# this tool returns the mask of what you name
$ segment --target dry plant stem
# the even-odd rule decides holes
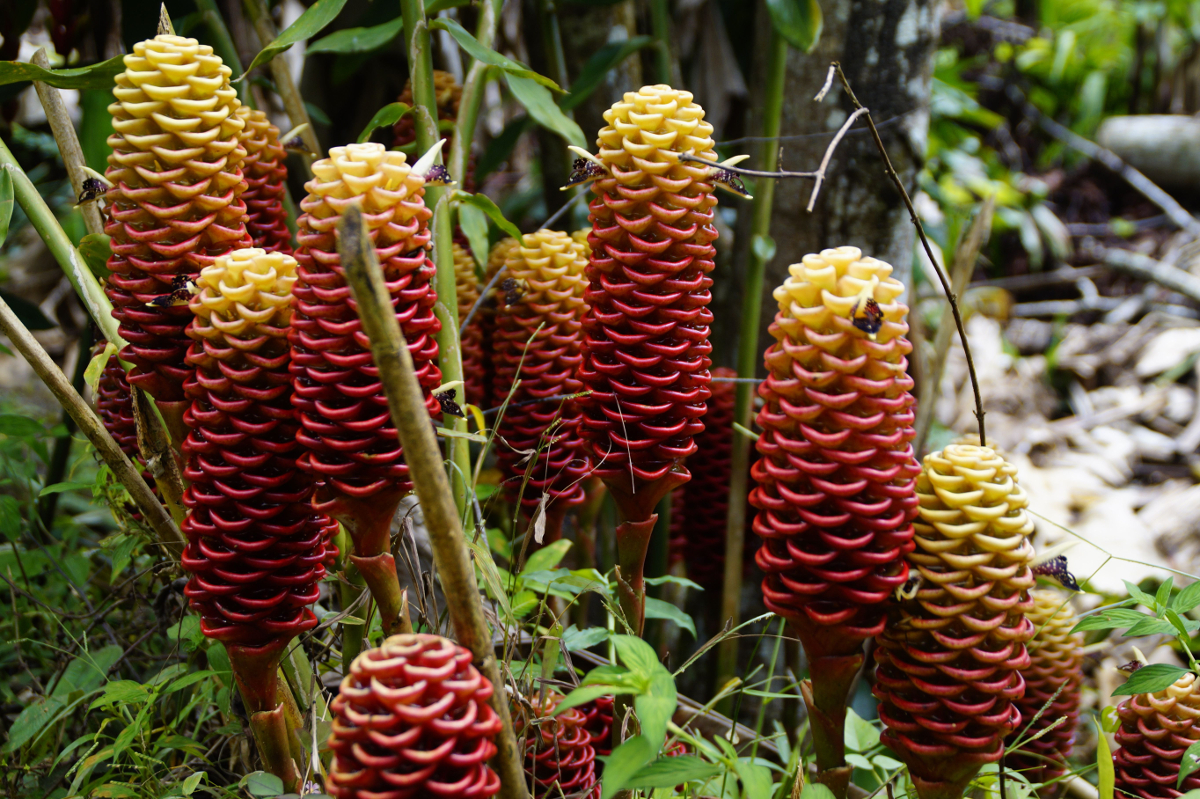
[[[42,107],[45,112],[68,174],[75,197],[81,196],[87,175],[83,170],[86,162],[76,133],[59,90],[43,82],[35,81],[34,86]],[[103,233],[103,222],[97,202],[90,202],[80,207],[87,232],[94,235]],[[43,47],[31,57],[31,63],[46,69],[51,67]]]
[[[92,444],[118,480],[124,485],[145,521],[177,561],[186,542],[182,533],[142,478],[139,470],[129,461],[103,424],[42,347],[16,317],[7,304],[0,300],[0,330],[27,361]]]
[[[456,638],[472,653],[477,666],[496,688],[489,702],[502,721],[494,767],[501,779],[501,799],[527,799],[522,758],[513,731],[506,692],[495,654],[491,633],[486,622],[472,564],[437,441],[413,367],[411,356],[395,318],[372,243],[367,237],[360,210],[353,206],[346,210],[339,234],[339,252],[348,284],[357,303],[364,332],[371,341],[371,350],[428,528],[435,565],[442,584]]]
[[[1188,272],[1172,265],[1131,251],[1101,246],[1088,239],[1083,244],[1080,249],[1082,254],[1095,259],[1107,266],[1140,279],[1150,281],[1181,294],[1200,303],[1200,279]]]
[[[870,113],[866,110],[865,117],[877,148],[885,164],[885,170],[900,193],[926,254],[936,273],[949,303],[962,345],[974,396],[980,441],[987,442],[985,427],[983,403],[972,355],[957,299],[944,272],[938,264],[910,197],[893,166]],[[839,63],[834,61],[832,66],[836,71],[849,98],[856,109],[864,108],[857,98]]]
[[[725,567],[719,620],[737,626],[740,619],[748,483],[752,442],[747,436],[734,435],[731,454],[731,473],[725,549]],[[757,255],[752,246],[745,278],[737,372],[743,378],[754,377],[761,359],[758,343],[766,262]],[[788,46],[786,40],[772,27],[763,118],[762,136],[768,139],[777,137],[780,131]],[[750,237],[769,235],[775,181],[767,178],[756,185]],[[737,666],[738,638],[732,637],[721,642],[718,649],[715,690],[734,676]],[[748,430],[752,427],[755,384],[739,383],[736,387],[734,420]],[[772,171],[778,166],[779,150],[769,143],[762,156],[766,171]],[[732,711],[732,700],[727,700],[719,706],[726,715]]]
[[[322,151],[301,96],[286,62],[280,58],[275,58],[270,61],[270,66],[275,85],[293,128],[307,124],[299,135],[310,153],[320,156]],[[262,46],[266,47],[277,37],[278,33],[271,19],[266,0],[244,0],[244,5]],[[313,155],[306,154],[302,156],[307,169],[311,172]]]

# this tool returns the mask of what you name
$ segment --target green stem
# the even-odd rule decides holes
[[[669,0],[650,0],[652,34],[655,41],[655,70],[657,82],[667,84],[678,84],[678,82],[670,45],[670,15]]]
[[[486,85],[489,66],[481,61],[473,61],[465,79],[455,127],[455,135],[451,146],[447,167],[451,175],[460,181],[464,180],[469,162],[469,155]],[[497,3],[489,1],[480,4],[476,39],[483,47],[490,47],[495,36],[498,17]]]
[[[739,623],[751,439],[743,435],[735,435],[733,439],[731,476],[726,540],[724,584],[720,620],[731,620],[734,627]],[[740,377],[753,377],[761,360],[758,341],[766,261],[758,255],[758,248],[751,247],[745,279],[737,371]],[[773,141],[780,133],[788,46],[782,36],[772,28],[764,100],[762,136],[766,139],[762,160],[762,171],[776,171],[778,159],[778,149]],[[751,227],[751,239],[769,234],[775,184],[773,179],[762,179],[756,185]],[[719,644],[716,686],[722,685],[734,675],[737,664],[737,638],[732,636]],[[737,383],[734,421],[749,429],[752,422],[754,384]],[[720,709],[729,716],[727,701]]]
[[[78,428],[70,414],[64,409],[62,416],[62,423],[66,430],[66,434],[56,440],[47,472],[45,485],[52,485],[63,481],[68,464],[74,435]],[[72,378],[72,387],[82,396],[84,388],[84,373],[90,361],[92,342],[91,326],[85,326],[78,338],[77,360]],[[51,530],[57,507],[58,492],[42,497],[38,503],[38,514],[47,532]]]
[[[350,664],[363,651],[363,644],[368,622],[366,615],[368,604],[364,601],[351,613],[351,618],[359,620],[359,624],[342,624],[342,673],[347,675]],[[339,584],[340,599],[343,610],[357,602],[366,589],[362,576],[347,557],[345,569],[346,582]]]
[[[233,39],[214,0],[196,0],[196,6],[212,39],[211,44],[215,54],[221,58],[225,65],[230,67],[234,77],[240,76],[244,71]],[[256,107],[250,92],[249,80],[245,80],[235,85],[240,101],[252,108]]]
[[[309,151],[320,156],[322,151],[301,96],[285,60],[280,58],[275,58],[270,61],[270,67],[277,92],[293,127],[308,124],[299,135]],[[276,38],[278,34],[271,19],[266,0],[244,0],[244,6],[262,46],[266,47]],[[302,159],[311,172],[312,157],[305,154]]]

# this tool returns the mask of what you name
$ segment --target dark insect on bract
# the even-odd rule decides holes
[[[105,192],[107,188],[101,180],[93,177],[89,177],[84,180],[82,186],[77,202],[78,206],[92,202],[100,198]]]
[[[1032,570],[1035,575],[1053,578],[1065,588],[1071,591],[1082,591],[1074,576],[1069,570],[1066,556],[1060,554],[1034,566]]]
[[[439,164],[435,164],[429,168],[428,172],[425,176],[425,182],[426,186],[451,186],[456,183],[445,166]]]
[[[713,174],[712,179],[714,182],[720,184],[731,192],[747,199],[751,198],[741,177],[737,174],[727,169],[719,169]]]
[[[168,307],[179,304],[186,304],[191,296],[198,293],[198,285],[192,277],[185,274],[175,276],[172,282],[172,290],[169,294],[159,295],[145,305],[155,307]]]
[[[506,305],[513,305],[520,301],[527,289],[518,281],[512,278],[508,278],[502,281],[500,288],[505,292],[505,301]]]
[[[1135,660],[1134,661],[1130,661],[1116,668],[1120,670],[1131,674],[1142,668],[1145,664]]]
[[[881,328],[883,320],[883,313],[877,301],[872,298],[868,298],[855,304],[851,314],[853,323],[855,327],[865,333],[873,340]]]
[[[442,392],[433,394],[433,396],[439,404],[440,408],[443,413],[461,418],[466,418],[462,409],[455,400],[456,399],[457,389],[451,388]]]
[[[564,189],[590,181],[600,177],[606,173],[603,167],[599,163],[582,158],[578,158],[574,160],[572,170],[568,177],[566,186],[563,187]]]

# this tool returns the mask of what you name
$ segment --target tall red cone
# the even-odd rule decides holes
[[[1116,796],[1143,799],[1171,799],[1200,788],[1200,772],[1193,771],[1177,786],[1179,772],[1186,750],[1200,738],[1200,686],[1195,673],[1189,672],[1162,691],[1131,696],[1118,706],[1120,726],[1115,736],[1119,747],[1114,754]]]

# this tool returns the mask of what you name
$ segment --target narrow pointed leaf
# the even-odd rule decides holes
[[[125,70],[123,56],[119,55],[105,61],[85,67],[65,69],[48,70],[30,63],[10,61],[0,62],[0,86],[23,81],[42,81],[56,88],[81,90],[90,89],[111,91],[115,76]]]
[[[561,92],[564,91],[556,82],[535,72],[527,67],[481,44],[465,29],[457,21],[446,18],[439,18],[430,23],[429,28],[447,31],[464,50],[474,59],[499,68],[509,75],[534,81],[549,89]]]
[[[629,56],[652,43],[653,39],[648,36],[636,36],[621,42],[615,42],[602,47],[587,61],[580,72],[579,76],[571,86],[568,96],[562,99],[560,106],[565,110],[571,110],[583,102],[603,81],[609,72],[624,61]]]
[[[372,51],[389,43],[404,30],[402,16],[390,21],[370,27],[359,27],[340,30],[309,44],[306,49],[307,54],[326,52],[335,53],[363,53]]]
[[[793,47],[804,52],[810,52],[819,40],[823,24],[823,16],[818,0],[767,0],[767,7],[774,27],[785,40]]]
[[[246,71],[237,81],[241,80],[256,67],[266,63],[298,42],[311,38],[330,24],[341,11],[347,0],[317,0],[291,25],[286,29],[270,44],[257,54]]]
[[[376,129],[393,125],[404,116],[412,111],[411,107],[401,102],[393,102],[378,110],[359,135],[357,142],[362,143],[367,141]]]
[[[513,95],[539,124],[556,133],[570,144],[581,147],[586,147],[586,141],[582,130],[577,123],[568,117],[554,101],[549,91],[542,85],[530,79],[507,73],[506,80]]]

